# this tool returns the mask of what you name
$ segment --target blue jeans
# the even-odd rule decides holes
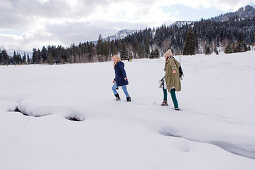
[[[130,97],[128,93],[126,85],[122,86],[121,86],[124,93],[125,93],[126,97]],[[117,86],[116,81],[112,87],[113,92],[115,95],[118,94],[117,89],[116,91],[117,87]]]

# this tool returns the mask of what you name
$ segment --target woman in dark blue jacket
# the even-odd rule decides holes
[[[115,73],[115,78],[113,82],[115,84],[112,87],[112,89],[117,101],[120,100],[119,94],[118,94],[117,90],[119,86],[121,86],[126,96],[127,101],[130,102],[131,100],[131,98],[128,93],[126,85],[128,85],[128,81],[125,69],[124,68],[124,63],[120,61],[120,57],[118,55],[114,55],[113,58],[114,67]]]

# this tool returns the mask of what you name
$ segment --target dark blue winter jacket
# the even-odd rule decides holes
[[[127,77],[126,74],[126,72],[124,68],[124,63],[120,61],[120,62],[117,63],[114,68],[115,70],[115,79],[117,86],[121,86],[128,85],[128,81],[123,78]]]

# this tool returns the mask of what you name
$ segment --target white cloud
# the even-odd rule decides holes
[[[60,44],[68,47],[72,43],[76,43],[91,40],[96,40],[99,34],[105,36],[113,34],[119,30],[125,28],[136,29],[159,26],[164,23],[169,24],[177,19],[175,14],[170,11],[167,12],[162,10],[162,7],[170,7],[177,4],[185,5],[194,8],[218,8],[225,11],[233,11],[244,5],[251,3],[255,3],[255,0],[184,0],[156,0],[123,0],[119,1],[107,0],[98,0],[94,1],[88,0],[36,0],[32,1],[28,0],[0,0],[0,45],[8,46],[10,48],[19,48],[25,50],[31,50],[33,47],[40,48],[44,45],[53,44]],[[23,34],[17,34],[4,33],[4,30],[9,30],[7,29],[17,30]]]

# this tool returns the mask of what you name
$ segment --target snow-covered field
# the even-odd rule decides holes
[[[225,54],[205,56],[206,55],[183,56],[181,61],[185,76],[182,82],[183,90],[177,94],[179,104],[183,111],[179,112],[173,110],[170,95],[168,95],[170,107],[161,107],[162,98],[162,89],[158,89],[158,81],[163,76],[164,58],[152,60],[143,59],[125,63],[130,84],[128,89],[133,101],[129,103],[125,102],[124,93],[120,91],[122,102],[116,102],[111,90],[112,82],[114,77],[113,66],[111,62],[106,63],[59,65],[0,66],[0,170],[155,170],[253,170],[255,166],[255,104],[254,100],[255,90],[255,52],[226,55]],[[14,111],[16,107],[30,117]],[[74,117],[84,121],[71,121],[67,119]],[[178,55],[176,60],[180,60]]]

